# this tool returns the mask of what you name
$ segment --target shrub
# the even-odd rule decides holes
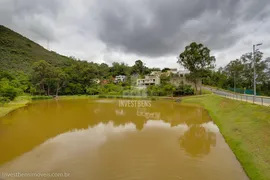
[[[106,98],[106,95],[98,95],[98,98]]]
[[[93,87],[90,87],[86,89],[87,94],[90,95],[95,95],[99,94],[99,90],[98,89]]]
[[[181,85],[179,86],[175,89],[173,93],[175,97],[176,96],[191,95],[195,94],[194,93],[194,89],[189,85]]]
[[[0,105],[3,106],[4,104],[9,102],[10,101],[9,98],[5,97],[0,97]]]
[[[109,91],[108,95],[112,95],[117,96],[115,95],[120,95],[119,92],[112,92],[114,91],[110,92]]]
[[[16,88],[9,86],[11,87],[7,87],[1,90],[0,95],[3,97],[5,97],[12,101],[12,100],[16,99],[15,98],[19,93],[17,92],[19,92]]]
[[[11,81],[7,80],[9,79],[3,78],[0,82],[0,96],[7,98],[12,101],[13,100],[14,100],[17,95],[18,97],[18,95],[21,91],[21,90],[13,86],[12,87]]]
[[[50,96],[34,96],[33,95],[32,100],[36,100],[47,99],[52,99],[54,97]]]

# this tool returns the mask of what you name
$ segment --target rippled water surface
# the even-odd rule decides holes
[[[15,111],[0,119],[0,172],[8,173],[13,172],[25,172],[68,173],[67,179],[119,180],[123,179],[162,180],[195,180],[199,179],[216,180],[236,180],[247,179],[243,170],[221,135],[217,126],[213,123],[205,110],[197,107],[187,106],[171,101],[132,102],[120,100],[52,100],[38,102],[21,109]],[[30,177],[34,179],[39,177]],[[50,179],[59,179],[55,177]]]

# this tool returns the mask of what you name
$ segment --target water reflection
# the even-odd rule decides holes
[[[170,154],[170,161],[174,161],[174,155],[179,156],[176,140],[180,136],[189,131],[189,127],[185,124],[180,124],[172,128],[170,123],[159,120],[148,120],[143,124],[143,128],[139,132],[134,123],[128,123],[124,125],[117,125],[111,121],[106,124],[102,123],[86,129],[75,129],[69,132],[61,134],[48,140],[33,150],[10,162],[1,167],[0,171],[7,172],[12,172],[16,171],[25,172],[38,172],[42,171],[51,172],[55,170],[72,172],[73,177],[82,177],[75,172],[85,168],[84,177],[104,179],[109,175],[115,179],[111,168],[125,174],[126,179],[133,176],[126,172],[131,168],[140,168],[142,172],[142,167],[152,171],[159,168],[164,168],[168,160],[164,161],[162,154]],[[146,163],[154,164],[150,167],[146,167]],[[94,171],[98,166],[99,171]],[[85,165],[88,167],[86,171]]]
[[[179,142],[181,147],[184,148],[187,153],[193,156],[205,155],[209,153],[210,153],[210,151],[211,147],[215,147],[216,143],[216,136],[215,132],[212,132],[208,130],[204,127],[200,125],[191,125],[188,130],[188,131],[184,133],[184,135],[179,138]]]
[[[219,132],[213,123],[206,123],[202,125],[197,125],[189,126],[185,123],[174,126],[167,122],[160,120],[148,120],[143,125],[142,129],[138,130],[135,124],[130,122],[123,125],[117,125],[111,121],[105,124],[101,123],[86,129],[75,129],[69,132],[64,133],[48,140],[31,151],[0,167],[0,172],[67,172],[72,175],[66,179],[97,179],[102,180],[111,179],[115,180],[122,179],[161,179],[197,179],[202,178],[211,180],[220,179],[227,179],[225,178],[219,178],[211,173],[213,167],[209,168],[209,173],[204,173],[205,165],[213,164],[217,164],[217,159],[213,158],[206,161],[201,161],[202,169],[197,167],[197,162],[189,159],[179,148],[178,140],[181,139],[180,145],[184,147],[186,151],[192,154],[208,154],[210,151],[210,146],[216,143],[215,134]],[[220,174],[232,173],[234,167],[228,166],[220,171]],[[239,178],[242,174],[237,172],[235,177]],[[226,165],[232,165],[230,162]]]
[[[200,108],[189,106],[183,106],[179,104],[171,102],[164,102],[154,101],[151,103],[151,107],[137,108],[139,107],[119,107],[118,101],[112,100],[101,100],[69,100],[47,101],[43,101],[18,110],[1,119],[0,124],[0,130],[1,134],[0,139],[0,146],[10,150],[8,152],[4,149],[0,149],[0,154],[5,154],[5,156],[0,156],[0,164],[7,161],[28,151],[50,138],[54,137],[59,134],[69,131],[75,128],[82,129],[90,126],[92,127],[100,123],[106,124],[111,121],[117,126],[132,122],[138,130],[142,130],[148,119],[158,120],[162,119],[164,122],[168,122],[172,127],[181,124],[185,124],[189,125],[206,123],[210,121],[210,119],[206,111]]]

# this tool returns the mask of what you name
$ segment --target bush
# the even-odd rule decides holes
[[[194,89],[189,85],[181,85],[177,87],[174,92],[173,91],[174,96],[178,96],[189,95],[193,95],[194,93]]]
[[[108,95],[114,95],[115,96],[120,95],[119,92],[108,92]]]
[[[189,85],[184,85],[184,95],[194,95],[194,89]]]
[[[32,100],[38,100],[47,99],[51,99],[54,97],[50,96],[34,96],[33,95]]]
[[[10,101],[9,98],[5,97],[0,97],[0,105],[3,106],[4,104],[9,102]]]
[[[15,88],[10,86],[10,87],[5,88],[1,90],[0,95],[3,97],[5,97],[12,101],[12,100],[16,99],[15,98],[18,94],[18,90]]]
[[[99,95],[98,98],[107,98],[106,95]]]
[[[3,97],[7,98],[11,101],[15,99],[16,96],[21,93],[21,90],[13,86],[12,85],[11,81],[7,80],[9,79],[4,78],[2,80],[1,78],[0,85],[0,96]]]
[[[99,94],[99,90],[95,87],[90,87],[86,89],[87,94],[90,95],[98,95]]]

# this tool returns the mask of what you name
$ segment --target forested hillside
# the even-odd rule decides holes
[[[0,70],[5,70],[9,71],[20,70],[26,73],[29,73],[34,62],[36,62],[40,60],[44,60],[49,63],[55,66],[66,66],[70,64],[73,60],[67,57],[58,54],[52,51],[47,50],[41,46],[25,37],[9,29],[4,26],[0,25]]]

